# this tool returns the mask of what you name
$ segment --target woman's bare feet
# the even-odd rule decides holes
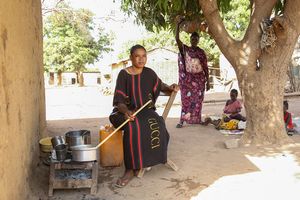
[[[126,170],[123,176],[118,179],[115,185],[117,187],[121,188],[126,186],[132,179],[135,175],[133,170],[129,169],[126,169]]]

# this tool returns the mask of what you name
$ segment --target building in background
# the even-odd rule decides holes
[[[84,85],[92,86],[95,85],[99,85],[106,82],[105,77],[100,73],[102,72],[85,72],[83,73],[84,81]],[[71,85],[75,85],[77,84],[76,79],[76,73],[74,72],[62,72],[62,86]],[[44,77],[45,81],[45,86],[53,86],[57,85],[58,81],[58,73],[56,72],[48,72],[50,73],[45,73]]]

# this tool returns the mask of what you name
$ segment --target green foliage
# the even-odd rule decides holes
[[[175,22],[174,24],[175,17],[179,15],[184,16],[186,20],[191,21],[197,20],[202,21],[203,19],[202,13],[199,7],[198,1],[190,0],[176,0],[172,1],[158,0],[137,1],[133,0],[122,0],[122,9],[129,14],[137,12],[137,22],[145,25],[147,29],[155,33],[146,38],[138,41],[132,41],[128,42],[124,45],[124,49],[119,58],[127,58],[129,49],[133,45],[137,43],[144,45],[148,50],[157,47],[166,47],[170,49],[178,51],[175,41],[175,36],[170,32],[164,30],[169,29],[174,30]],[[250,13],[249,8],[249,0],[219,0],[218,4],[225,26],[230,34],[236,39],[240,39],[244,34],[249,22]],[[204,49],[208,56],[208,60],[212,62],[216,65],[218,64],[220,52],[216,44],[207,33],[201,33],[201,37],[199,46]],[[188,34],[181,33],[181,39],[185,44],[189,44],[189,38]],[[156,18],[156,12],[159,12],[164,18],[162,26],[158,22],[159,18]],[[154,9],[147,8],[147,6],[152,6]],[[141,8],[137,5],[143,6]]]
[[[126,12],[129,16],[134,12],[136,16],[136,23],[145,25],[146,29],[153,32],[154,27],[159,29],[163,29],[168,28],[174,24],[175,17],[179,15],[185,16],[187,20],[192,19],[196,19],[203,20],[203,16],[200,14],[199,16],[200,10],[201,11],[199,7],[198,0],[171,0],[173,1],[165,0],[142,0],[144,1],[136,0],[122,0],[122,10]]]
[[[236,39],[242,39],[243,36],[248,26],[250,18],[250,12],[249,8],[250,4],[249,0],[231,0],[229,6],[229,8],[226,13],[221,13],[223,20],[225,26],[231,36]]]
[[[128,15],[132,15],[134,12],[136,16],[136,23],[145,25],[147,30],[152,31],[154,27],[159,29],[163,28],[167,28],[174,27],[175,23],[175,18],[179,15],[184,16],[186,20],[191,21],[196,20],[200,22],[205,20],[200,7],[198,0],[146,0],[140,1],[142,0],[122,0],[122,10],[126,12]],[[231,8],[230,6],[231,0],[218,0],[218,5],[220,10],[224,13],[228,12]]]
[[[52,70],[53,71],[85,71],[85,65],[93,63],[100,57],[102,53],[111,51],[110,45],[112,40],[111,36],[105,33],[103,28],[95,26],[93,22],[93,14],[89,10],[83,9],[76,10],[65,4],[60,4],[58,8],[59,12],[53,12],[46,20],[44,24],[44,65],[46,71]],[[96,32],[95,37],[92,35]]]
[[[204,21],[204,17],[201,9],[198,0],[122,0],[122,10],[129,15],[135,15],[137,23],[145,25],[146,29],[153,32],[154,27],[157,29],[174,28],[175,24],[175,18],[179,15],[184,16],[186,20],[191,21],[196,20],[200,22]],[[237,13],[241,13],[242,9],[243,9],[242,18],[244,14],[245,15],[249,16],[250,2],[250,0],[217,0],[217,3],[222,16],[225,16],[228,12],[232,12],[230,13],[237,11]],[[277,0],[277,3],[274,9],[275,14],[281,14],[284,7],[285,0]],[[247,4],[247,8],[243,7]],[[249,21],[249,17],[247,18]]]
[[[284,8],[285,0],[277,0],[277,3],[274,9],[275,14],[277,15],[281,15],[283,12]]]

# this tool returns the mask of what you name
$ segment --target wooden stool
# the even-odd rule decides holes
[[[49,183],[49,191],[48,196],[53,196],[53,189],[69,189],[86,188],[90,188],[90,194],[97,194],[98,172],[98,161],[92,161],[90,162],[67,162],[63,163],[59,162],[51,162],[50,166]],[[74,173],[77,172],[77,174]]]
[[[168,102],[167,103],[164,109],[162,116],[165,121],[167,117],[173,103],[177,94],[178,93],[174,91],[172,92],[161,92],[159,96],[169,96]],[[175,163],[169,159],[167,159],[167,163],[165,165],[170,168],[176,171],[179,169]],[[142,178],[146,170],[145,168],[141,169],[140,169],[137,175],[137,177]]]

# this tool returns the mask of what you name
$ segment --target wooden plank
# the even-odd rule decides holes
[[[77,163],[71,162],[73,163],[55,163],[55,169],[81,169],[83,170],[88,169],[92,169],[93,165],[93,162],[87,162]]]
[[[167,159],[167,163],[165,165],[169,167],[175,171],[178,171],[179,168],[177,166],[174,162],[169,159]]]
[[[146,170],[144,167],[142,170],[141,168],[138,172],[137,176],[138,178],[142,178]]]
[[[92,183],[90,192],[91,194],[95,194],[97,193],[98,177],[98,162],[94,162],[92,170]]]
[[[92,185],[92,179],[67,179],[63,180],[59,179],[56,179],[53,184],[53,189],[67,189],[86,188],[90,188]]]
[[[49,197],[53,196],[53,187],[55,176],[55,170],[54,163],[51,163],[50,166],[49,181],[49,185],[48,196],[51,196]]]
[[[173,91],[170,96],[163,112],[162,116],[165,121],[167,117],[171,108],[171,105],[172,107],[174,101],[177,94],[177,92]]]

